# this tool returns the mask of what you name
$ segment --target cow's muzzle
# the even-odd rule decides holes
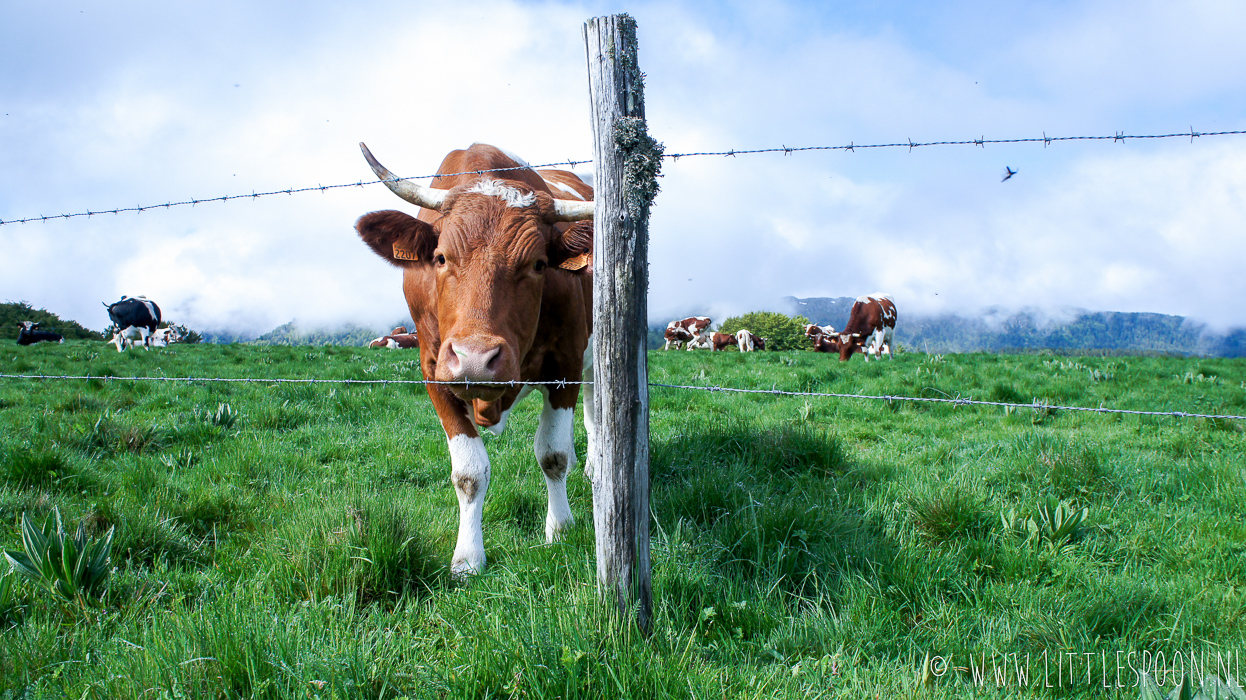
[[[436,373],[436,380],[455,383],[449,387],[456,396],[467,401],[478,399],[489,401],[498,399],[509,386],[508,382],[518,379],[516,368],[506,345],[500,338],[485,336],[472,336],[465,338],[452,338],[445,341],[440,349]]]

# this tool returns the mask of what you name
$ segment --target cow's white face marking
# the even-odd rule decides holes
[[[517,189],[499,181],[486,179],[475,184],[475,185],[466,191],[499,198],[510,208],[520,208],[531,206],[536,200],[536,193],[524,193]]]
[[[490,466],[488,456],[481,438],[458,435],[448,440],[452,466],[451,479],[460,506],[460,521],[456,545],[451,564],[452,575],[463,576],[482,572],[485,566],[486,560],[483,542],[482,520],[483,506],[490,479]]]
[[[574,523],[566,494],[566,476],[577,464],[574,446],[574,408],[555,409],[546,400],[534,441],[534,452],[544,474],[548,497],[548,505],[545,530],[547,543],[560,538],[562,533]]]
[[[577,199],[584,200],[584,197],[582,196],[572,188],[565,186],[557,182],[551,181],[546,181],[549,186],[568,194]]]

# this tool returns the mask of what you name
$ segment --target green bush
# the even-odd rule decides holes
[[[759,311],[728,318],[721,324],[719,332],[726,334],[734,334],[743,328],[766,340],[766,349],[775,351],[809,349],[810,345],[805,335],[804,327],[811,322],[803,316],[790,317],[776,312]]]

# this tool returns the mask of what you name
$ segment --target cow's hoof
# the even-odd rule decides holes
[[[546,543],[549,544],[563,540],[566,533],[574,524],[574,518],[570,518],[563,522],[556,522],[552,520],[547,516],[545,531],[546,535]]]
[[[485,567],[485,560],[482,554],[477,561],[474,557],[470,559],[466,558],[455,558],[451,564],[451,573],[452,577],[458,580],[465,580],[472,576],[482,573]]]

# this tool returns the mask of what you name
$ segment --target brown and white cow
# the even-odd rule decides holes
[[[712,322],[709,317],[699,316],[672,321],[667,326],[668,330],[678,328],[687,331],[692,337],[691,342],[687,342],[686,349],[691,350],[701,348],[711,348],[712,344],[708,337],[708,329]]]
[[[493,146],[476,144],[446,155],[430,188],[396,178],[363,147],[364,154],[377,176],[401,198],[420,207],[417,218],[398,211],[379,211],[362,216],[355,226],[360,236],[380,257],[403,270],[403,290],[419,336],[421,369],[426,380],[446,383],[426,386],[448,440],[452,482],[460,505],[460,525],[450,569],[456,576],[480,572],[486,564],[482,528],[483,505],[490,479],[490,461],[476,426],[500,433],[514,404],[534,388],[509,382],[591,381],[591,355],[586,356],[592,330],[592,188],[571,174],[558,178],[558,191],[575,190],[576,200],[561,199],[551,192],[549,170],[539,174]],[[574,522],[566,494],[566,475],[577,463],[573,439],[573,415],[580,384],[540,385],[545,401],[534,443],[535,454],[546,479],[548,502],[545,530],[547,541],[553,541]],[[592,385],[585,385],[590,454],[595,435],[591,419]]]
[[[419,349],[418,335],[414,333],[395,333],[389,335],[383,336],[373,340],[368,343],[368,348],[409,349]]]
[[[897,315],[895,306],[890,296],[883,293],[876,293],[857,298],[851,310],[848,323],[838,334],[823,336],[820,341],[815,341],[818,350],[839,353],[841,361],[846,361],[857,351],[866,350],[865,358],[868,363],[870,355],[877,355],[880,360],[883,352],[893,359],[891,347]]]
[[[765,340],[745,329],[742,329],[735,334],[736,341],[740,352],[751,352],[757,350],[765,350]]]
[[[723,351],[728,347],[737,344],[737,339],[735,335],[725,334],[718,332],[714,332],[708,336],[713,351]]]
[[[672,346],[679,350],[686,343],[692,341],[694,337],[691,332],[684,328],[676,326],[673,327],[669,326],[664,330],[664,340],[665,338],[664,350],[670,350]]]
[[[807,324],[803,327],[807,338],[814,343],[816,350],[819,344],[819,339],[823,336],[828,336],[836,334],[832,325],[820,326],[813,324]]]

